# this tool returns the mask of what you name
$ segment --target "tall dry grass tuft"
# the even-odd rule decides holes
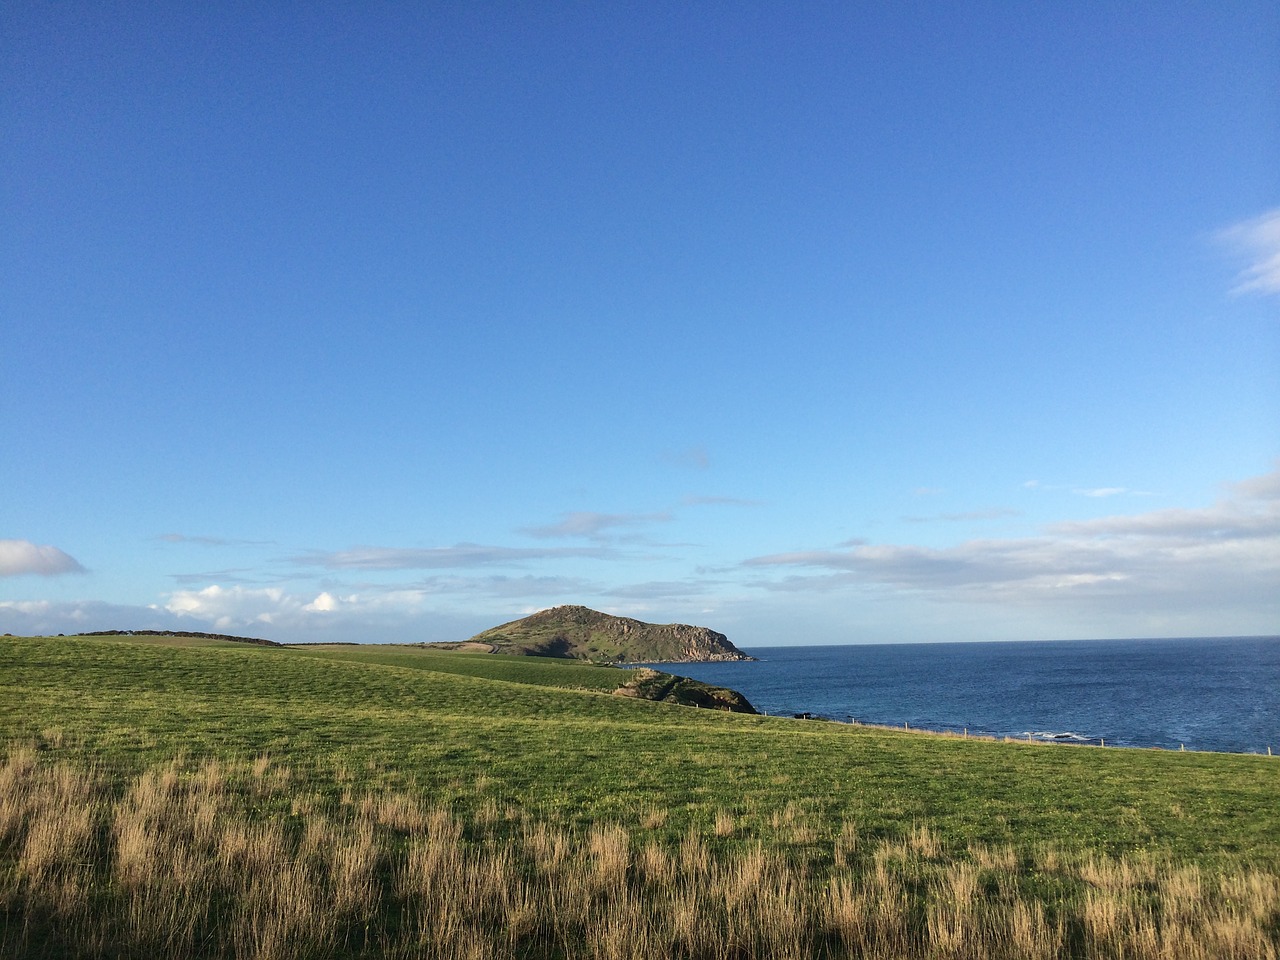
[[[665,846],[651,841],[640,850],[637,856],[637,869],[640,877],[646,886],[657,889],[670,889],[676,876],[676,867],[675,860]]]
[[[257,958],[304,957],[333,946],[338,918],[330,906],[321,872],[300,860],[286,860],[275,867],[271,874],[249,873],[237,890],[230,925],[230,943],[235,956]]]
[[[564,834],[542,822],[538,822],[531,825],[526,824],[523,835],[523,843],[524,851],[535,871],[545,877],[555,877],[559,875],[569,855],[569,844]]]
[[[1149,857],[1124,858],[982,847],[954,851],[924,823],[891,840],[867,841],[851,824],[821,843],[814,823],[796,805],[774,813],[777,841],[748,840],[716,821],[673,840],[606,822],[575,829],[529,818],[500,830],[485,811],[467,821],[412,794],[357,791],[335,801],[336,780],[327,792],[295,792],[286,768],[264,757],[245,764],[177,761],[147,770],[120,789],[97,773],[44,762],[36,751],[18,746],[0,761],[0,958],[77,956],[201,958],[414,957],[583,960],[808,958],[1019,960],[1073,956],[1161,960],[1278,960],[1280,877],[1262,870],[1216,870]]]
[[[361,802],[361,814],[378,824],[403,833],[410,833],[421,831],[425,823],[425,816],[418,799],[402,792],[397,792],[383,795],[370,795]]]
[[[663,828],[667,822],[669,813],[666,807],[648,806],[641,811],[640,818],[640,825],[646,830],[657,830]]]
[[[0,848],[16,851],[16,863],[7,883],[0,879],[0,906],[7,907],[19,899],[58,922],[64,922],[86,909],[93,841],[102,813],[96,794],[99,779],[93,771],[78,771],[63,763],[50,767],[37,766],[33,752],[21,749],[12,754],[0,773]],[[6,872],[0,866],[0,878]]]
[[[981,915],[978,910],[978,872],[976,866],[967,862],[951,863],[938,879],[938,894],[929,908],[927,919],[928,933],[940,957],[960,959],[966,956],[969,944],[977,941],[980,936]],[[939,855],[936,839],[931,837],[926,847],[932,850],[935,857]]]
[[[1039,903],[1033,902],[1015,901],[1010,906],[1006,915],[1008,955],[1023,960],[1050,960],[1061,955],[1065,939],[1065,932],[1060,922],[1051,922],[1047,919],[1044,907]],[[1150,957],[1163,956],[1159,953],[1146,952],[1138,955]]]
[[[378,889],[375,875],[382,853],[380,846],[375,840],[373,823],[367,819],[356,824],[329,848],[329,895],[334,911],[341,916],[348,916],[360,922],[367,922],[373,915]]]
[[[718,810],[715,817],[714,824],[714,833],[719,838],[727,838],[733,836],[737,828],[737,823],[733,814],[725,810]]]
[[[733,930],[750,931],[747,936],[740,936],[742,942],[731,945],[737,948],[746,947],[749,955],[799,959],[808,955],[807,932],[810,926],[810,899],[801,879],[794,871],[782,868],[775,860],[754,901],[738,900],[738,909],[732,910]]]
[[[868,943],[870,927],[869,903],[862,886],[846,876],[834,876],[829,879],[818,901],[818,912],[820,928],[824,936],[840,946],[849,955],[856,956],[868,952],[864,949]]]
[[[841,828],[835,839],[833,847],[833,857],[836,867],[842,870],[846,869],[856,863],[859,853],[859,833],[856,823],[846,821],[841,824]]]
[[[916,856],[926,859],[935,859],[941,856],[941,843],[927,825],[915,824],[907,837],[908,850]]]
[[[28,747],[13,748],[0,766],[0,843],[5,843],[21,835],[30,817],[30,812],[28,808],[31,776],[36,767],[36,752]]]
[[[1018,857],[1015,851],[1010,847],[1006,846],[995,848],[979,845],[974,845],[969,848],[970,857],[980,870],[1000,874],[1008,874],[1017,871]]]
[[[897,953],[907,956],[912,943],[909,900],[904,878],[907,874],[907,863],[903,855],[905,847],[899,843],[887,843],[873,852],[872,867],[863,882],[864,897],[871,903],[868,938],[875,955],[891,956]]]
[[[601,889],[621,890],[625,885],[628,871],[631,861],[629,833],[619,826],[596,826],[591,827],[587,841],[587,845],[594,868],[593,874],[596,882]]]
[[[423,836],[415,837],[409,845],[406,856],[397,873],[397,889],[402,897],[414,903],[427,904],[448,899],[450,881],[463,871],[466,858],[461,841],[461,824],[451,819],[444,811],[434,810],[428,817],[430,827]]]

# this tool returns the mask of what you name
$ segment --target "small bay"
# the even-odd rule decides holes
[[[1280,637],[985,642],[870,645],[780,646],[747,649],[759,661],[659,665],[660,669],[740,691],[761,711],[790,716],[807,712],[819,718],[978,735],[1099,745],[1251,753],[1280,752]]]

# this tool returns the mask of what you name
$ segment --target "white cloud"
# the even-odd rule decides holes
[[[279,587],[256,588],[237,585],[227,586],[213,584],[197,590],[179,590],[169,594],[163,609],[181,620],[194,621],[209,625],[218,632],[234,633],[240,631],[259,633],[268,628],[276,632],[283,631],[291,635],[330,623],[338,614],[345,614],[348,622],[375,615],[389,607],[402,613],[421,609],[425,595],[420,591],[389,591],[380,596],[366,596],[359,594],[339,595],[327,590],[316,594],[291,592]]]
[[[0,543],[0,576],[17,576],[31,574],[46,576],[86,572],[80,563],[59,548],[47,545],[37,545],[25,540],[3,539]]]
[[[275,587],[263,588],[215,584],[198,589],[175,591],[167,596],[163,609],[190,629],[269,637],[312,639],[317,633],[340,634],[344,639],[363,640],[372,632],[384,634],[395,629],[401,638],[420,639],[414,635],[423,625],[439,622],[443,619],[480,620],[472,633],[492,624],[484,612],[514,598],[531,598],[543,606],[575,601],[599,589],[578,580],[552,577],[434,577],[415,584],[393,587],[367,585],[354,592],[332,587],[317,592],[297,592]],[[458,618],[447,611],[455,607],[467,612]],[[457,639],[438,635],[433,639]]]
[[[93,601],[62,601],[30,600],[0,601],[0,632],[21,635],[69,634],[102,630],[185,630],[267,638],[282,642],[301,642],[332,639],[360,642],[407,642],[463,639],[502,620],[505,609],[498,612],[470,603],[461,613],[437,607],[425,591],[414,589],[387,591],[382,594],[293,593],[275,589],[251,589],[211,585],[200,590],[180,591],[168,596],[162,605],[132,606]],[[312,605],[328,606],[328,601],[319,599],[326,594],[333,600],[333,610],[321,610]]]
[[[39,635],[113,629],[170,629],[176,626],[176,618],[166,612],[147,607],[112,604],[100,601],[72,601],[19,600],[15,601],[0,601],[0,631],[20,635]]]
[[[179,617],[186,617],[210,623],[221,632],[254,624],[271,624],[280,612],[295,612],[303,606],[297,598],[287,596],[281,588],[248,588],[240,586],[225,587],[215,584],[198,590],[181,590],[171,593],[164,609]]]
[[[1253,219],[1236,224],[1219,232],[1219,238],[1237,250],[1248,259],[1249,263],[1239,275],[1237,284],[1231,291],[1236,294],[1251,293],[1280,294],[1280,208],[1275,208]]]
[[[291,592],[279,587],[258,588],[234,585],[213,584],[197,590],[178,590],[169,595],[163,608],[175,616],[203,621],[223,631],[268,625],[286,628],[317,624],[340,612],[367,615],[387,605],[388,597],[393,597],[390,606],[406,609],[420,608],[425,595],[417,590],[385,591],[382,595],[340,594],[325,590],[315,595]]]
[[[308,611],[321,612],[332,612],[338,608],[339,601],[331,594],[327,592],[322,592],[310,603],[305,605],[303,609]]]
[[[1098,488],[1080,489],[1072,491],[1076,494],[1093,498],[1107,498],[1117,496],[1128,492],[1126,488],[1120,487],[1102,487]]]

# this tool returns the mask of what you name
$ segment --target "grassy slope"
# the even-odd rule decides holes
[[[618,687],[626,678],[619,668],[549,658],[501,657],[485,653],[456,652],[398,645],[363,645],[338,647],[296,648],[299,652],[328,659],[393,666],[450,674],[516,682],[530,685],[609,692]]]
[[[721,809],[735,812],[740,826],[732,843],[772,838],[779,811],[799,808],[824,832],[851,819],[865,837],[899,835],[927,822],[946,843],[1008,843],[1024,848],[1044,841],[1107,852],[1168,851],[1178,858],[1280,867],[1280,761],[1261,757],[1003,744],[781,719],[730,715],[608,696],[618,671],[578,664],[386,648],[286,649],[225,644],[178,645],[132,638],[0,638],[0,740],[35,740],[101,764],[109,775],[123,777],[177,752],[245,758],[268,753],[322,793],[351,780],[376,789],[411,785],[465,812],[496,801],[569,823],[608,819],[631,824],[647,806],[669,810],[664,829],[676,835],[692,822],[705,826]]]

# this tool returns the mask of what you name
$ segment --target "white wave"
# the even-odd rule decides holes
[[[1068,731],[1062,732],[1040,731],[1027,731],[1025,735],[1037,740],[1054,741],[1091,742],[1098,739]]]

